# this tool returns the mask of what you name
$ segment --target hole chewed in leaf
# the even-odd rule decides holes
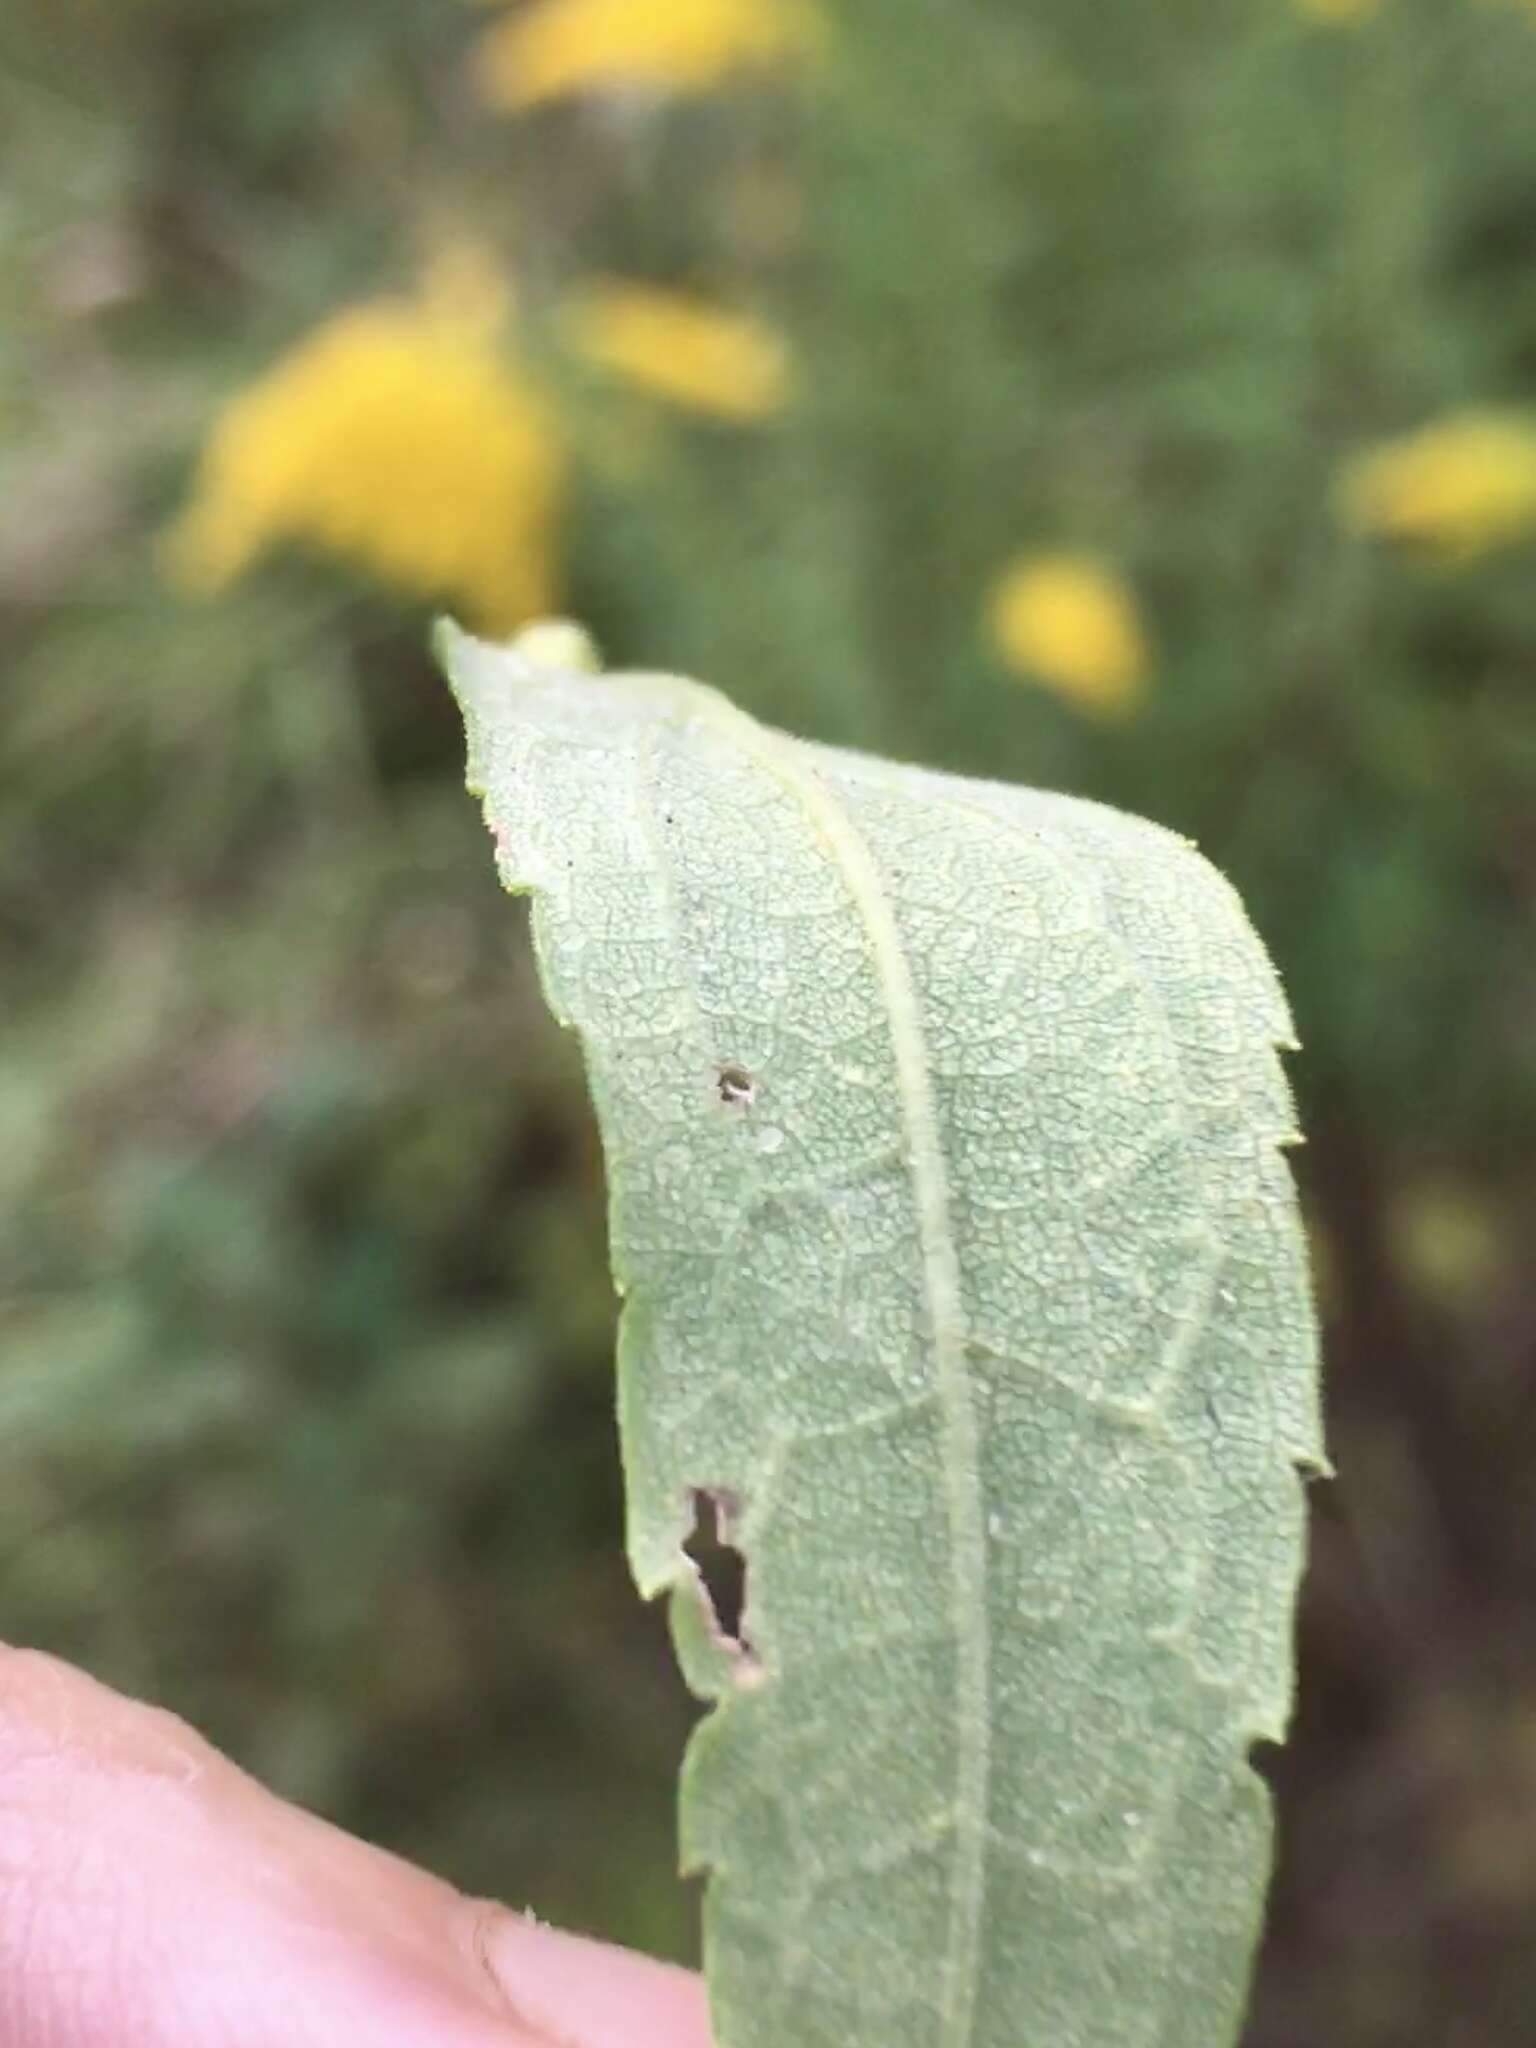
[[[682,1548],[692,1567],[714,1640],[736,1661],[736,1679],[739,1684],[754,1684],[762,1672],[745,1627],[747,1561],[733,1539],[743,1505],[735,1494],[724,1488],[693,1488],[690,1495],[694,1515],[693,1529]]]
[[[1247,1761],[1250,1768],[1272,1792],[1277,1791],[1283,1775],[1287,1754],[1283,1739],[1261,1734],[1250,1739],[1247,1748]]]
[[[729,1107],[744,1109],[751,1107],[756,1095],[756,1082],[751,1073],[737,1062],[724,1062],[717,1068],[717,1087],[720,1100]]]

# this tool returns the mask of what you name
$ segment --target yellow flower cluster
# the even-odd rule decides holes
[[[437,265],[420,297],[354,307],[327,322],[230,404],[210,435],[188,506],[168,538],[168,567],[184,588],[204,593],[220,591],[270,548],[296,542],[348,560],[398,589],[452,605],[480,630],[499,636],[551,608],[557,597],[556,549],[567,462],[560,427],[506,346],[510,297],[499,275],[480,252],[458,250]],[[605,283],[574,304],[566,323],[573,347],[602,370],[673,404],[736,424],[758,421],[786,402],[788,359],[780,339],[760,324],[681,295],[639,286]]]
[[[222,588],[269,548],[287,542],[313,545],[352,562],[402,589],[455,604],[484,631],[501,634],[551,607],[555,596],[554,548],[565,466],[561,443],[541,400],[507,365],[491,308],[480,295],[457,288],[463,277],[417,301],[381,302],[347,311],[329,321],[230,405],[210,437],[189,506],[170,537],[169,566],[185,587],[209,593]]]
[[[1146,637],[1134,596],[1121,579],[1091,557],[1061,552],[1021,557],[1007,568],[991,594],[990,623],[997,648],[1010,667],[1047,687],[1081,712],[1102,719],[1117,719],[1133,713],[1144,696],[1149,662]]]
[[[1359,533],[1418,543],[1454,558],[1466,558],[1508,542],[1536,528],[1536,423],[1495,412],[1471,411],[1432,424],[1419,431],[1363,452],[1345,469],[1340,486],[1340,507],[1346,523]]]
[[[1417,432],[1367,449],[1345,466],[1338,483],[1339,512],[1347,525],[1361,535],[1417,544],[1453,561],[1469,558],[1536,532],[1536,420],[1490,411],[1467,411],[1430,424]],[[1057,552],[1021,556],[1008,565],[990,593],[988,619],[994,645],[1005,663],[1089,716],[1109,720],[1131,715],[1145,698],[1150,666],[1148,639],[1134,594],[1119,576],[1089,555]]]
[[[731,421],[755,421],[781,408],[787,396],[788,368],[784,346],[772,332],[748,318],[723,312],[685,296],[646,287],[614,283],[600,286],[571,310],[570,329],[576,347],[592,364],[676,405]]]
[[[707,91],[738,72],[781,67],[815,51],[819,23],[804,0],[535,0],[493,27],[477,53],[480,89],[491,103],[517,110],[583,93],[630,89],[667,95]]]

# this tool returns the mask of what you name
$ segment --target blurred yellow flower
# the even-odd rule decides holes
[[[1321,21],[1336,23],[1347,23],[1365,19],[1380,11],[1381,0],[1296,0],[1296,4],[1302,13]]]
[[[1513,416],[1475,411],[1451,417],[1364,452],[1346,466],[1339,488],[1340,509],[1347,524],[1358,532],[1423,543],[1451,556],[1465,557],[1493,548],[1536,527],[1536,424]]]
[[[781,65],[812,52],[818,40],[818,20],[804,0],[534,0],[489,31],[478,52],[478,78],[485,96],[495,104],[520,109],[574,94],[628,88],[671,94],[708,90],[735,72]]]
[[[676,293],[645,286],[613,283],[599,286],[570,310],[569,325],[575,346],[590,362],[630,383],[681,407],[732,421],[755,421],[781,408],[788,396],[788,357],[778,337],[760,323]]]
[[[1487,1297],[1507,1265],[1511,1251],[1497,1206],[1473,1183],[1438,1177],[1411,1177],[1392,1189],[1383,1217],[1388,1248],[1409,1286],[1450,1309]]]
[[[508,365],[501,338],[508,296],[487,267],[457,254],[443,260],[420,299],[378,302],[343,312],[325,324],[230,404],[210,435],[189,504],[168,538],[168,569],[185,588],[209,594],[225,586],[270,546],[305,542],[353,562],[402,590],[455,604],[482,631],[502,635],[555,602],[554,546],[564,474],[564,452],[545,406]]]
[[[1146,637],[1133,593],[1119,577],[1091,558],[1067,552],[1021,557],[1005,571],[990,597],[990,623],[995,641],[1008,665],[1042,683],[1083,713],[1100,718],[1117,718],[1133,713],[1144,695],[1148,666]]]

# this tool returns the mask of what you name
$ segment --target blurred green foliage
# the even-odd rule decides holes
[[[169,588],[160,545],[218,406],[336,308],[402,286],[454,235],[495,248],[515,279],[526,345],[557,400],[576,475],[561,544],[570,601],[618,663],[689,669],[797,730],[1107,798],[1190,832],[1238,882],[1288,979],[1307,1051],[1295,1070],[1313,1143],[1301,1160],[1329,1321],[1337,1487],[1320,1493],[1297,1742],[1278,1765],[1285,1849],[1253,2048],[1517,2048],[1536,2015],[1536,1280],[1536,538],[1449,566],[1345,533],[1336,480],[1359,448],[1467,407],[1536,407],[1536,15],[1519,0],[1389,0],[1359,24],[1324,26],[1281,0],[843,0],[821,74],[660,105],[597,100],[509,117],[476,100],[469,57],[487,16],[454,0],[11,0],[0,16],[0,956],[3,960],[0,1627],[179,1707],[280,1787],[474,1885],[635,1942],[686,1954],[692,1905],[671,1874],[671,1778],[689,1715],[656,1618],[636,1609],[620,1563],[600,1174],[574,1054],[542,1016],[516,913],[496,892],[420,610],[317,561],[276,559],[214,603]],[[685,417],[589,379],[557,347],[559,307],[600,272],[751,306],[788,338],[796,396],[781,416],[747,428]],[[1007,675],[986,635],[986,592],[1019,551],[1062,547],[1102,555],[1138,592],[1155,668],[1137,716],[1099,724]]]

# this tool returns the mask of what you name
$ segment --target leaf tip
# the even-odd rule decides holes
[[[560,617],[537,621],[505,641],[486,641],[467,632],[446,614],[435,621],[431,635],[432,653],[455,684],[468,654],[473,650],[545,673],[593,675],[602,672],[602,660],[593,636],[578,622]]]
[[[601,672],[603,664],[594,637],[578,622],[563,617],[539,621],[527,627],[508,644],[510,653],[539,670],[594,675]]]

